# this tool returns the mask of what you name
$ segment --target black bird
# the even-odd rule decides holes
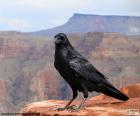
[[[64,33],[59,33],[54,37],[55,41],[55,60],[54,64],[55,68],[59,71],[60,75],[64,78],[64,80],[68,82],[68,83],[72,89],[73,93],[73,97],[64,108],[58,109],[61,110],[62,110],[70,108],[70,105],[75,98],[77,97],[78,93],[78,92],[82,92],[84,96],[84,98],[78,108],[78,109],[82,109],[85,101],[88,96],[88,92],[97,91],[95,92],[100,92],[104,94],[115,98],[121,100],[125,101],[129,99],[129,98],[118,90],[111,84],[108,82],[106,76],[105,76],[100,72],[84,57],[78,52],[76,51],[69,41],[67,37]]]

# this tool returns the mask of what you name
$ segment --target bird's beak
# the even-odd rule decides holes
[[[54,41],[56,44],[61,42],[61,40],[59,38],[55,37],[54,36]]]

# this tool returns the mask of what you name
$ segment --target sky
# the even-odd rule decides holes
[[[61,25],[67,22],[70,17],[75,13],[88,14],[109,15],[115,15],[136,16],[140,16],[140,0],[89,0],[0,0],[0,31],[11,30],[26,32],[30,32],[45,29],[47,29]]]

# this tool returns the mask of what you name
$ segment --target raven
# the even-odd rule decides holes
[[[104,94],[115,98],[121,100],[125,101],[129,99],[126,95],[122,93],[118,90],[110,83],[107,81],[107,77],[100,72],[84,57],[77,51],[74,48],[69,41],[67,36],[63,33],[59,33],[54,37],[55,41],[55,59],[54,64],[55,68],[59,71],[60,74],[64,79],[70,86],[72,89],[73,93],[73,97],[64,108],[60,108],[57,110],[62,110],[69,109],[72,102],[77,96],[78,94],[78,92],[82,92],[84,97],[81,103],[77,109],[79,110],[83,108],[85,101],[88,96],[88,92],[97,91],[95,92],[100,92]]]

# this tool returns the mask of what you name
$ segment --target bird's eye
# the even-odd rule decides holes
[[[62,36],[60,39],[61,40],[63,40],[61,41],[65,40]]]

